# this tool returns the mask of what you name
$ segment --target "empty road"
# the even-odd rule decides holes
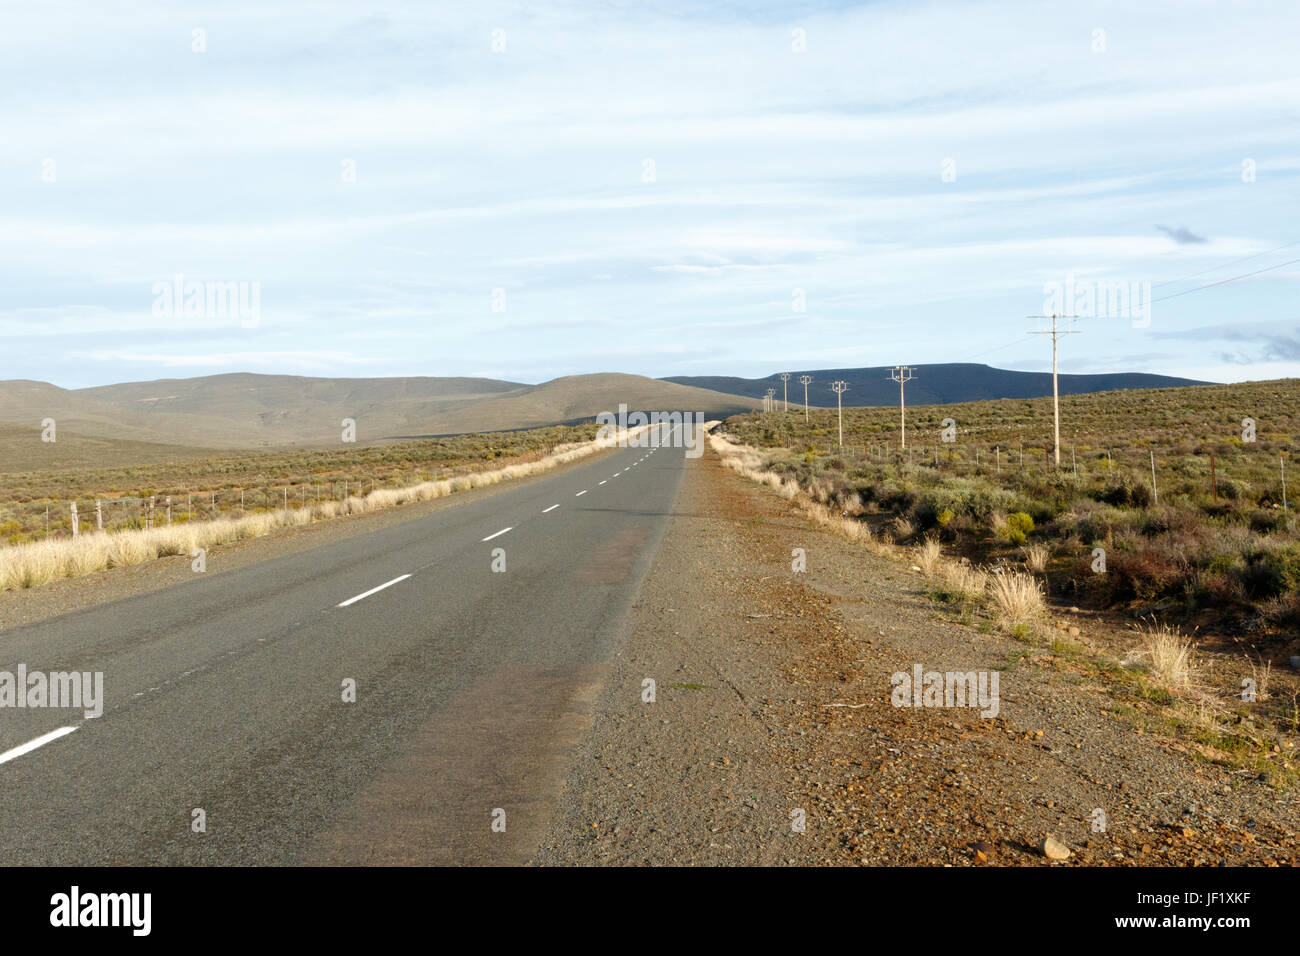
[[[222,574],[219,553],[190,582],[0,633],[0,670],[103,672],[105,707],[97,719],[66,709],[0,709],[0,857],[10,864],[474,864],[527,862],[554,808],[570,751],[584,730],[638,584],[653,559],[686,464],[682,448],[618,449],[568,471],[390,527]],[[343,700],[348,681],[355,682],[355,703]]]

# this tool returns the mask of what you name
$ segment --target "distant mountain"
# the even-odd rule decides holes
[[[602,411],[617,412],[621,403],[631,410],[682,410],[722,417],[756,408],[760,403],[752,399],[634,375],[604,374],[570,376],[535,385],[489,379],[412,377],[344,379],[243,373],[161,380],[67,390],[48,383],[24,380],[0,382],[0,421],[37,430],[45,417],[56,420],[59,439],[106,439],[212,448],[247,449],[299,445],[323,445],[339,441],[342,418],[356,420],[358,442],[525,428],[589,420]]]
[[[1034,398],[1052,395],[1051,373],[1005,370],[971,362],[913,366],[913,378],[906,386],[906,404],[927,405],[1010,398]],[[829,384],[840,379],[850,386],[843,396],[844,405],[865,406],[896,404],[899,399],[899,385],[890,379],[890,367],[794,370],[788,383],[790,404],[803,403],[803,387],[798,380],[802,374],[813,376],[807,391],[810,406],[834,407],[837,399]],[[1190,379],[1143,373],[1112,373],[1104,374],[1059,374],[1059,390],[1062,395],[1129,389],[1173,387],[1214,384]],[[760,399],[773,387],[778,401],[783,397],[783,384],[778,373],[764,378],[745,378],[725,376],[670,376],[665,381]]]

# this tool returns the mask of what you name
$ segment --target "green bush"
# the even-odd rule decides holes
[[[1034,530],[1034,521],[1028,513],[1022,512],[1015,512],[1008,515],[1000,530],[1002,537],[1013,545],[1023,545],[1027,539],[1027,535]]]

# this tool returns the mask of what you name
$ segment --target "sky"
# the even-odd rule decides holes
[[[1226,382],[1300,375],[1300,3],[1184,0],[799,3],[266,3],[10,3],[0,35],[0,379],[32,378],[70,387],[240,371],[336,376],[473,375],[533,383],[580,372],[760,376],[789,369],[974,361],[1030,371],[1051,368],[1050,338],[1032,334],[1056,300],[1078,334],[1061,339],[1062,372],[1146,371]],[[1114,296],[1090,307],[1087,289],[1131,292],[1131,316]]]

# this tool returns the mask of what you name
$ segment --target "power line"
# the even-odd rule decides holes
[[[1232,260],[1184,277],[1156,284],[1153,288],[1159,288],[1167,285],[1189,280],[1225,267],[1254,259],[1300,244],[1300,240],[1296,240],[1266,251],[1237,259]]]
[[[1296,263],[1300,263],[1300,258],[1296,258],[1254,272],[1228,278],[1152,300],[1152,303],[1163,301],[1188,294],[1219,286],[1242,279],[1251,277]]]

